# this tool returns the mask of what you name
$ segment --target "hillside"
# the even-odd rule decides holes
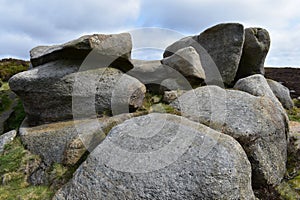
[[[291,94],[292,98],[296,98],[300,96],[300,68],[271,68],[267,67],[269,68],[265,68],[265,75],[266,77],[277,81],[280,82],[291,90]]]

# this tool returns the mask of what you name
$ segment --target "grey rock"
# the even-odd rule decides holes
[[[168,57],[174,53],[178,50],[182,48],[190,46],[194,47],[200,56],[200,59],[206,75],[206,82],[209,83],[217,80],[223,82],[227,85],[231,85],[236,75],[241,57],[244,40],[244,29],[241,24],[233,23],[228,23],[224,24],[219,24],[208,29],[203,32],[198,36],[192,36],[184,38],[178,41],[167,47],[164,53],[164,57]]]
[[[133,63],[134,67],[133,69],[127,72],[127,74],[137,79],[147,86],[148,89],[152,91],[167,90],[175,90],[179,89],[184,90],[188,90],[193,89],[191,85],[184,75],[179,72],[171,67],[166,65],[161,64],[161,61],[157,60],[148,61],[138,60],[132,60],[131,62]]]
[[[234,85],[234,89],[237,89],[246,92],[255,96],[266,96],[270,98],[274,103],[276,105],[276,109],[284,110],[284,107],[283,109],[282,105],[273,92],[264,76],[260,74],[255,74],[241,79]]]
[[[252,179],[253,183],[252,186],[257,187],[269,185],[277,185],[282,179],[286,170],[287,148],[288,121],[285,112],[281,109],[276,109],[276,106],[271,99],[266,96],[258,97],[249,94],[245,92],[234,90],[225,90],[216,86],[204,86],[188,92],[184,94],[171,104],[175,107],[180,110],[182,115],[195,121],[203,123],[214,129],[231,136],[237,140],[243,147],[247,154],[252,166],[253,174]]]
[[[205,126],[175,115],[153,113],[148,115],[128,120],[112,129],[106,139],[90,154],[88,158],[75,173],[71,181],[58,191],[53,199],[57,200],[64,199],[172,199],[255,199],[251,186],[251,169],[245,153],[241,147],[233,138],[215,131]]]
[[[198,85],[205,80],[205,73],[202,67],[199,55],[193,47],[189,46],[190,47],[183,48],[177,51],[172,55],[161,60],[162,64],[169,66],[181,73],[182,75],[188,79],[191,84],[198,84]]]
[[[33,48],[30,52],[32,67],[36,67],[49,62],[64,59],[75,60],[82,61],[87,58],[90,59],[97,59],[97,63],[103,67],[114,66],[118,66],[123,65],[119,69],[125,72],[133,68],[129,60],[131,56],[132,44],[131,37],[129,33],[123,33],[119,34],[115,34],[107,35],[102,34],[86,35],[72,41],[68,42],[64,44],[51,46],[40,46]]]
[[[60,61],[51,62],[13,76],[9,81],[10,88],[20,97],[24,105],[24,108],[27,115],[29,124],[34,125],[74,118],[84,118],[93,117],[97,114],[101,114],[112,110],[114,114],[127,113],[130,107],[136,108],[141,106],[146,90],[145,86],[136,79],[127,75],[116,69],[112,68],[80,69],[78,62]]]
[[[267,82],[273,92],[278,99],[280,101],[284,108],[288,109],[292,109],[294,106],[293,100],[291,98],[290,94],[289,89],[278,82],[275,81],[270,79],[267,79]]]
[[[19,130],[22,142],[27,148],[31,152],[40,156],[46,166],[50,166],[53,162],[65,164],[72,164],[80,159],[83,154],[87,151],[92,151],[103,140],[110,129],[114,126],[138,114],[123,114],[121,115],[117,115],[109,118],[107,117],[95,119],[81,120],[73,120],[53,123],[30,127],[25,119]]]
[[[16,130],[11,130],[13,131],[10,131],[1,135],[0,136],[0,155],[4,150],[5,145],[10,143],[16,136],[17,133]]]
[[[264,62],[270,47],[270,37],[268,31],[262,28],[246,28],[245,31],[245,40],[243,48],[243,52],[241,58],[238,70],[236,77],[236,80],[255,74],[260,74],[264,75]]]

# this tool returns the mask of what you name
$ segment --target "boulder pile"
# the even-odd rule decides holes
[[[22,100],[27,117],[18,131],[22,141],[30,151],[42,157],[44,166],[49,166],[53,163],[61,163],[65,165],[73,165],[83,159],[87,152],[90,152],[68,183],[58,190],[53,199],[57,200],[68,199],[249,199],[256,199],[255,192],[258,188],[266,188],[278,185],[286,172],[287,150],[289,134],[289,122],[285,109],[294,108],[288,89],[279,83],[264,78],[264,61],[270,47],[270,38],[268,32],[261,28],[245,28],[236,22],[216,25],[195,36],[188,36],[166,47],[161,60],[135,60],[131,58],[132,44],[130,33],[107,35],[102,34],[88,35],[61,45],[36,47],[30,51],[32,69],[13,76],[9,81],[10,87]],[[43,172],[37,171],[30,175],[34,184],[43,184],[43,178],[35,178]]]

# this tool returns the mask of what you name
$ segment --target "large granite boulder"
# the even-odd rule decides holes
[[[244,30],[243,25],[235,23],[227,23],[225,24],[219,24],[208,29],[203,32],[197,36],[192,36],[184,38],[174,43],[167,47],[164,53],[164,57],[167,57],[173,54],[180,49],[186,47],[190,46],[194,47],[200,56],[200,59],[206,75],[207,82],[213,81],[213,79],[219,79],[220,74],[223,82],[227,85],[231,85],[236,75],[241,57],[244,40]]]
[[[131,37],[129,33],[122,33],[120,34],[114,34],[106,35],[102,34],[86,35],[72,41],[68,42],[64,44],[51,46],[40,46],[33,48],[30,52],[31,61],[32,67],[36,67],[52,61],[61,60],[74,60],[83,61],[93,50],[93,54],[92,56],[97,57],[97,63],[103,67],[114,66],[123,66],[118,69],[122,69],[125,72],[133,68],[129,60],[131,56],[132,44]]]
[[[294,103],[292,99],[291,98],[289,89],[278,82],[270,79],[267,79],[267,82],[273,92],[278,99],[280,101],[284,108],[288,109],[292,109],[294,107]]]
[[[242,148],[233,138],[215,131],[205,126],[175,115],[153,113],[148,115],[128,120],[112,129],[106,138],[89,156],[76,172],[70,182],[58,191],[53,199],[149,199],[172,199],[176,200],[189,199],[255,199],[251,186],[251,167],[246,155]]]
[[[246,28],[245,31],[245,40],[243,48],[243,52],[241,58],[238,70],[236,77],[236,80],[255,74],[260,74],[264,75],[264,65],[265,59],[270,47],[270,37],[268,31],[262,28]]]
[[[121,72],[120,70],[112,68],[99,68],[83,70],[79,71],[80,64],[72,61],[62,60],[47,63],[28,71],[22,72],[13,76],[9,81],[10,88],[21,98],[30,125],[35,125],[44,123],[70,119],[75,115],[75,118],[82,118],[89,117],[115,109],[114,114],[120,114],[120,112],[128,112],[129,107],[138,108],[142,103],[146,89],[144,85],[136,79]]]
[[[185,93],[171,104],[181,111],[182,115],[187,117],[195,121],[203,123],[221,132],[229,135],[235,138],[242,146],[246,152],[252,165],[252,170],[253,174],[252,179],[253,183],[252,186],[255,187],[270,185],[277,185],[282,179],[285,173],[286,167],[285,165],[287,157],[287,145],[288,123],[286,115],[282,109],[276,109],[276,104],[273,103],[271,99],[266,96],[262,97],[257,97],[241,91],[231,90],[225,90],[216,86],[205,86]]]
[[[190,46],[179,50],[172,55],[161,60],[162,64],[166,65],[176,70],[182,74],[183,76],[187,78],[192,85],[198,85],[202,83],[205,79],[205,73],[202,67],[199,55],[193,47]]]

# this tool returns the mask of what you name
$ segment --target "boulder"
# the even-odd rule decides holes
[[[1,135],[0,136],[0,153],[1,155],[4,150],[5,145],[9,144],[16,136],[17,133],[16,130],[11,130],[13,131],[10,131]]]
[[[259,74],[255,74],[245,78],[240,79],[234,86],[234,89],[237,89],[246,92],[255,96],[266,96],[270,98],[274,103],[276,105],[276,109],[284,110],[281,103],[280,102],[271,89],[267,81],[263,75]]]
[[[233,138],[215,131],[205,126],[175,115],[153,113],[148,115],[128,120],[112,129],[107,137],[89,156],[76,172],[71,180],[57,192],[53,199],[150,199],[172,199],[176,200],[189,199],[255,199],[251,186],[251,168],[245,153],[241,147]]]
[[[282,109],[276,109],[276,106],[271,99],[266,96],[261,97],[257,97],[241,91],[231,90],[225,90],[216,86],[204,86],[191,91],[186,92],[175,101],[171,105],[180,110],[182,115],[195,121],[203,123],[216,130],[234,137],[242,146],[246,152],[252,166],[252,186],[255,187],[270,185],[277,185],[282,179],[286,171],[287,147],[288,121],[287,122],[286,115]]]
[[[63,60],[48,63],[24,72],[14,75],[9,81],[10,88],[20,97],[23,103],[25,111],[27,115],[29,125],[34,125],[64,120],[74,118],[86,118],[93,117],[97,114],[101,114],[109,111],[114,110],[114,114],[121,114],[118,112],[128,112],[129,107],[138,108],[142,103],[146,89],[144,85],[136,79],[121,72],[120,70],[112,68],[102,68],[90,69],[79,71],[79,64],[74,62]]]
[[[102,65],[102,67],[115,66],[122,66],[122,71],[126,72],[127,71],[133,68],[129,60],[131,56],[132,44],[131,37],[129,33],[123,33],[119,34],[114,34],[106,35],[102,34],[86,35],[79,38],[66,43],[60,45],[48,46],[40,46],[33,48],[30,52],[31,61],[32,67],[36,67],[52,61],[61,60],[75,60],[82,61],[93,51],[94,58],[97,57],[98,63]]]
[[[278,99],[280,101],[284,108],[288,109],[292,109],[294,106],[293,100],[291,98],[289,89],[278,82],[270,79],[267,79],[267,82],[273,92]]]
[[[24,120],[19,130],[22,142],[29,151],[40,156],[45,164],[49,166],[53,163],[61,163],[67,165],[75,164],[87,150],[91,151],[103,140],[110,129],[114,126],[138,114],[123,114],[121,115],[117,115],[109,118],[107,117],[95,119],[81,120],[73,120],[40,125],[32,127],[28,126],[27,120]]]
[[[245,40],[243,48],[243,52],[241,58],[238,70],[236,77],[236,80],[255,74],[260,74],[264,75],[264,65],[265,59],[270,47],[270,37],[268,31],[262,28],[246,28],[245,31]]]
[[[137,79],[147,86],[147,88],[151,91],[158,92],[156,91],[175,90],[180,89],[183,90],[188,90],[193,89],[191,85],[184,75],[179,72],[171,67],[160,63],[162,62],[158,60],[145,61],[143,60],[132,60],[131,62],[133,63],[134,67],[133,69],[127,72],[127,74]]]
[[[167,57],[173,54],[178,50],[182,48],[190,46],[194,47],[200,56],[200,59],[206,75],[207,80],[206,82],[212,81],[215,79],[219,80],[220,79],[219,75],[221,75],[221,80],[227,85],[231,85],[236,75],[241,57],[244,40],[244,29],[241,24],[233,23],[227,23],[225,24],[219,24],[208,29],[203,32],[198,36],[192,36],[184,38],[174,43],[167,47],[164,53],[164,57]]]
[[[163,65],[166,65],[176,70],[181,73],[184,77],[186,77],[189,82],[194,85],[198,85],[202,83],[205,79],[205,73],[202,67],[199,55],[193,47],[189,46],[189,47],[184,48],[177,51],[172,55],[163,59],[161,61]]]

